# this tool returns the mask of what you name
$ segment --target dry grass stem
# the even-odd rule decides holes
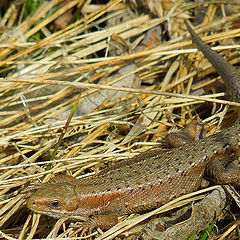
[[[57,220],[42,217],[29,211],[25,205],[25,201],[32,191],[58,173],[66,173],[79,178],[95,174],[110,164],[132,157],[153,147],[165,147],[164,137],[170,132],[183,127],[197,117],[201,118],[206,126],[206,136],[220,131],[221,126],[229,126],[236,118],[236,110],[240,105],[229,98],[221,81],[214,69],[192,43],[183,21],[187,19],[194,19],[195,31],[221,55],[226,57],[230,63],[236,66],[240,64],[239,50],[240,46],[239,9],[240,5],[232,1],[202,1],[205,3],[190,3],[186,0],[160,1],[126,1],[120,0],[104,1],[100,4],[82,0],[56,0],[42,1],[2,1],[0,23],[0,186],[0,239],[81,239],[80,234],[66,219]],[[127,219],[101,235],[99,230],[88,234],[93,239],[111,239],[154,215],[185,205],[203,198],[205,193],[219,187],[214,187],[196,193],[173,201],[165,206],[146,214]],[[55,155],[51,157],[61,135],[61,140]],[[69,118],[70,111],[75,107],[75,114]],[[79,100],[78,106],[74,105]]]

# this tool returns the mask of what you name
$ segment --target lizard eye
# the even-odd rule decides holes
[[[50,203],[50,208],[55,209],[59,209],[61,205],[61,202],[57,200],[55,200]]]

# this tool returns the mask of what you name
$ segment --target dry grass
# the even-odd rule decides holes
[[[226,56],[233,65],[240,62],[237,49],[239,46],[234,38],[240,36],[239,19],[239,5],[228,4],[226,13],[223,1],[213,1],[202,6],[183,1],[179,4],[156,1],[156,8],[145,3],[145,12],[140,12],[134,0],[129,6],[120,0],[114,0],[98,6],[82,0],[67,1],[61,6],[58,0],[45,1],[27,17],[24,12],[27,1],[18,4],[13,1],[5,11],[0,21],[0,75],[0,142],[1,146],[0,171],[0,237],[11,239],[35,238],[55,236],[55,232],[63,222],[58,223],[50,234],[46,226],[54,226],[54,219],[49,221],[27,211],[24,202],[30,191],[22,191],[34,183],[45,182],[56,173],[67,172],[77,177],[92,174],[112,162],[131,157],[156,145],[173,128],[182,127],[197,115],[202,118],[211,134],[217,131],[225,115],[229,105],[240,106],[240,104],[228,101],[224,97],[224,89],[216,87],[219,80],[214,70],[201,54],[197,54],[183,23],[184,19],[190,18],[192,14],[204,11],[205,17],[198,16],[202,24],[195,28],[205,41],[211,43],[219,42],[221,46],[216,47],[220,54]],[[51,157],[55,146],[63,130],[67,130],[58,148],[55,158]],[[78,100],[79,104],[69,125],[65,126],[68,116]],[[58,238],[74,236],[72,228],[68,228]],[[66,20],[57,17],[70,15],[71,21],[65,26]],[[142,40],[146,39],[147,32],[151,35],[142,45]],[[157,13],[159,17],[153,17],[149,12]],[[209,89],[217,92],[208,94]]]

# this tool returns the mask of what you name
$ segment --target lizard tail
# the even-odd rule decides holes
[[[202,40],[194,31],[186,20],[184,22],[191,36],[193,42],[195,42],[199,50],[200,50],[213,66],[224,81],[227,87],[227,89],[233,100],[237,102],[240,102],[240,73],[222,57],[219,55],[214,51],[204,42]]]

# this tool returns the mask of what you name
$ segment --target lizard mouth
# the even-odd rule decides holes
[[[36,204],[35,204],[30,200],[32,199],[29,199],[26,204],[29,209],[35,212],[40,214],[44,214],[54,218],[60,218],[63,216],[60,214],[55,212],[55,213],[51,211],[52,212],[48,211],[45,211],[40,208],[42,207],[37,207]]]
[[[56,213],[51,212],[47,212],[35,209],[36,208],[28,208],[31,210],[35,212],[36,213],[43,214],[54,218],[59,219],[63,217],[63,215]]]
[[[58,219],[65,217],[69,219],[81,221],[86,221],[89,219],[86,217],[84,217],[72,214],[70,216],[70,214],[66,212],[62,213],[57,212],[57,210],[54,211],[52,208],[51,211],[45,210],[42,209],[41,205],[39,206],[37,206],[31,198],[28,200],[26,204],[28,208],[36,213],[42,214]]]
[[[81,221],[85,222],[89,220],[87,217],[76,216],[74,215],[60,214],[52,212],[47,212],[35,209],[36,208],[28,208],[31,210],[35,212],[36,213],[43,214],[53,218],[58,219],[65,217],[67,219],[75,220],[77,221]]]

